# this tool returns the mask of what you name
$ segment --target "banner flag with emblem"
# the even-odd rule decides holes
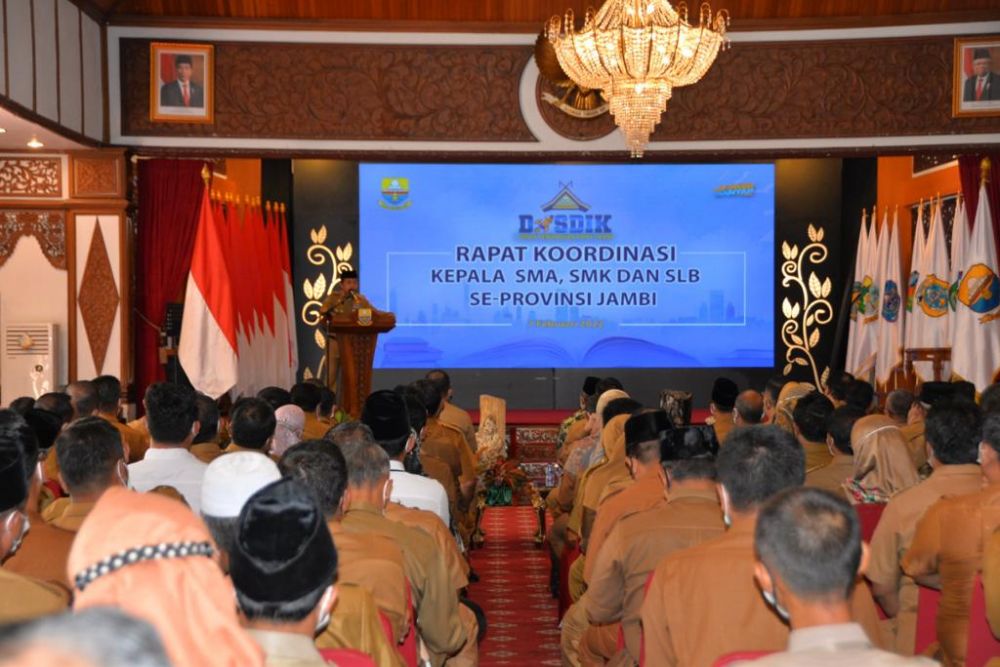
[[[919,279],[914,298],[912,313],[908,320],[913,336],[907,338],[907,348],[946,348],[951,346],[950,331],[951,312],[949,303],[950,279],[949,258],[942,217],[940,201],[932,203],[931,223],[924,246]],[[914,362],[914,372],[923,381],[933,380],[933,363],[929,361]],[[950,364],[944,361],[941,378],[947,380],[950,375]]]
[[[875,209],[873,208],[869,227],[864,246],[864,254],[858,256],[862,266],[857,302],[857,316],[855,324],[855,335],[856,341],[851,365],[846,369],[856,377],[863,378],[871,373],[874,367],[875,339],[877,316],[878,288],[875,282],[875,276],[878,260],[878,249],[879,241]]]
[[[844,367],[849,373],[854,367],[854,363],[859,343],[859,309],[861,305],[861,291],[866,259],[866,247],[868,239],[867,210],[862,210],[859,236],[854,269],[854,276],[851,287],[848,343]]]
[[[879,269],[878,280],[881,287],[881,309],[877,337],[876,372],[876,381],[884,385],[890,381],[893,371],[903,364],[902,346],[903,322],[904,323],[901,290],[902,280],[898,212],[898,207],[894,213],[890,234],[885,226],[882,233],[888,237],[887,247]]]
[[[992,383],[1000,368],[1000,283],[998,261],[989,202],[985,181],[981,182],[978,206],[965,254],[963,273],[957,289],[954,325],[952,364],[955,375],[976,385],[977,392],[981,392]]]

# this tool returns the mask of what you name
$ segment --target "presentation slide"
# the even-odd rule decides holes
[[[360,164],[360,291],[379,309],[396,313],[396,329],[378,339],[375,368],[616,368],[773,367],[774,164],[624,165],[496,164]]]

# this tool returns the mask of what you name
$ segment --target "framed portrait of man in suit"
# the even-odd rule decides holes
[[[213,45],[152,42],[150,46],[150,118],[156,122],[212,123],[214,111]]]
[[[953,79],[953,116],[1000,116],[1000,35],[969,38],[956,38],[955,43]]]

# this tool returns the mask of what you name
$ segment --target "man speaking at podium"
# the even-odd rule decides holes
[[[371,304],[359,291],[359,279],[357,271],[351,270],[345,270],[340,273],[340,281],[323,302],[319,313],[325,318],[342,319],[356,319],[356,311],[362,308],[371,309]],[[339,393],[339,348],[335,336],[331,335],[328,340],[327,351],[327,359],[329,384]]]

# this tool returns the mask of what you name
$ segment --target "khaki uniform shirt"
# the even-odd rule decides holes
[[[299,634],[248,629],[247,632],[265,653],[265,667],[325,667],[325,662],[313,642],[309,638]]]
[[[305,421],[303,429],[302,440],[322,439],[330,428],[334,426],[333,422],[327,419],[322,419],[312,412],[305,413]]]
[[[587,543],[587,558],[584,568],[584,580],[589,582],[594,570],[598,556],[608,536],[619,522],[625,518],[666,504],[665,489],[661,478],[654,474],[647,474],[619,493],[609,497],[598,506],[594,522]]]
[[[672,553],[657,566],[641,611],[646,664],[661,666],[708,667],[725,654],[737,651],[779,651],[787,645],[789,630],[763,598],[754,580],[754,539],[755,518],[737,517],[726,533],[696,546]],[[865,629],[869,637],[880,645],[882,641],[875,604],[866,586],[858,585],[852,596],[852,615]]]
[[[805,468],[807,473],[827,465],[831,462],[833,457],[830,453],[829,449],[825,443],[815,443],[807,442],[802,445],[805,455]]]
[[[55,501],[42,512],[43,519],[54,527],[74,533],[78,532],[84,520],[93,508],[96,503],[92,502],[86,503],[76,503],[67,498],[63,498]]]
[[[916,423],[901,425],[900,430],[904,437],[907,443],[907,447],[913,460],[916,469],[919,470],[928,462],[928,457],[925,436],[925,423],[921,421]]]
[[[639,661],[641,646],[640,614],[648,575],[670,553],[695,545],[724,532],[722,513],[715,489],[677,485],[661,506],[623,518],[611,531],[599,554],[588,554],[588,565],[594,564],[585,600],[588,617],[593,624],[605,624],[621,621],[627,650],[634,663]]]
[[[581,411],[576,414],[576,417],[567,430],[565,440],[560,448],[557,456],[560,464],[564,465],[570,451],[570,446],[588,435],[589,418],[585,411]]]
[[[338,551],[338,583],[348,583],[367,589],[372,595],[376,604],[389,620],[393,628],[394,639],[398,642],[405,638],[413,621],[406,593],[407,587],[404,558],[400,548],[388,537],[373,533],[347,532],[337,520],[326,522]]]
[[[67,591],[72,589],[72,583],[67,572],[68,557],[75,533],[48,525],[39,514],[30,514],[31,527],[17,552],[2,565],[4,569],[29,577],[64,587]]]
[[[403,554],[407,578],[410,584],[417,625],[421,636],[432,652],[438,654],[454,654],[462,647],[467,639],[459,617],[457,608],[458,598],[436,544],[432,538],[418,529],[402,525],[384,516],[381,509],[366,503],[354,503],[345,514],[341,523],[346,531],[374,533],[389,537],[399,546]]]
[[[788,647],[786,651],[761,658],[750,663],[736,663],[756,667],[840,667],[849,665],[853,667],[906,667],[931,666],[939,664],[927,658],[907,658],[875,648],[865,634],[864,629],[854,623],[810,627],[792,631],[789,637]]]
[[[118,421],[116,417],[103,413],[99,413],[98,416],[110,423],[119,431],[124,445],[127,449],[127,462],[129,463],[141,460],[144,456],[146,451],[149,447],[150,441],[148,433],[143,433],[132,428]]]
[[[422,451],[443,461],[449,465],[459,484],[476,479],[476,473],[474,460],[460,432],[432,417],[427,422],[422,443]]]
[[[729,434],[735,427],[731,411],[727,412],[720,411],[713,416],[713,422],[712,426],[719,444],[721,446]]]
[[[473,425],[471,417],[468,412],[448,401],[446,401],[439,417],[440,422],[453,427],[460,431],[471,451],[475,452],[477,448],[477,444],[475,436],[475,429]]]
[[[70,603],[69,593],[60,587],[42,582],[13,572],[5,566],[0,568],[0,624],[24,621],[65,611]]]
[[[985,540],[1000,526],[1000,482],[976,493],[940,500],[929,509],[918,523],[910,548],[902,559],[902,567],[907,574],[916,577],[939,573],[942,595],[939,604],[936,627],[946,665],[964,665],[965,659],[972,589],[975,576],[982,566]]]
[[[198,459],[206,463],[210,463],[224,453],[217,441],[210,441],[191,445],[189,451]]]
[[[811,470],[806,475],[804,485],[829,491],[839,496],[844,496],[844,482],[853,477],[853,455],[835,453],[829,463]]]
[[[914,651],[918,594],[918,589],[912,578],[905,576],[900,567],[900,561],[911,545],[918,521],[922,518],[929,507],[942,497],[974,493],[981,488],[981,470],[977,464],[949,465],[939,467],[924,481],[893,496],[886,506],[871,540],[869,566],[865,576],[872,582],[897,589],[900,603],[897,619],[895,650],[904,655],[912,655]]]
[[[449,530],[437,515],[429,511],[406,507],[394,502],[388,502],[385,512],[386,517],[401,524],[419,529],[433,538],[441,558],[443,559],[453,588],[457,591],[468,586],[469,566],[459,551],[457,542]]]
[[[402,661],[395,647],[391,646],[383,630],[376,605],[370,593],[363,588],[345,583],[337,586],[338,598],[332,611],[330,623],[316,639],[314,644],[319,648],[347,648],[356,650],[369,655],[378,667],[402,667]]]

